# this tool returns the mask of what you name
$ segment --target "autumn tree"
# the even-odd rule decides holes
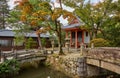
[[[60,1],[59,0],[60,4],[60,7],[57,7],[57,8],[52,5],[52,3],[51,3],[47,0],[23,0],[15,2],[20,4],[17,6],[21,12],[20,17],[22,22],[28,24],[35,30],[36,30],[36,34],[38,35],[38,38],[40,46],[41,47],[40,33],[43,33],[47,31],[51,31],[55,33],[56,33],[57,39],[58,37],[59,49],[59,54],[63,54],[62,46],[61,33],[62,33],[61,30],[61,24],[59,20],[58,19],[59,17],[63,15],[64,18],[68,18],[69,20],[73,17],[75,16],[71,15],[73,14],[67,11],[62,9],[62,6]]]

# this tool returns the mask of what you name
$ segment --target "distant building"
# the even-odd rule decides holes
[[[79,27],[84,25],[82,21],[81,23],[78,19],[73,19],[75,20],[71,21],[69,25],[65,26],[62,27],[62,28],[66,33],[66,38],[69,38],[70,40],[70,47],[78,48],[82,45],[80,44],[84,44],[86,47],[90,41],[90,37],[89,33],[86,29],[82,29]]]
[[[13,49],[13,48],[18,50],[23,49],[25,48],[25,44],[23,43],[22,43],[17,46],[15,46],[15,41],[14,43],[15,36],[15,32],[14,32],[11,30],[0,30],[0,49],[4,51],[8,51]],[[38,48],[38,41],[37,36],[35,32],[31,32],[33,33],[27,33],[26,38],[30,38],[30,37],[36,42],[34,47],[32,48]],[[49,35],[45,34],[40,34],[40,37],[43,38],[49,39],[50,35],[48,34]]]

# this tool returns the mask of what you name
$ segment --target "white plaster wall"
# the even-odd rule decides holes
[[[84,31],[84,43],[89,43],[90,41],[90,37],[89,32],[87,37],[86,35],[86,31]]]

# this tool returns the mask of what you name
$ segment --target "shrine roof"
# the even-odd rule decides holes
[[[0,30],[0,37],[3,37],[1,36],[6,37],[14,37],[15,36],[15,32],[14,32],[11,30]],[[36,33],[34,32],[29,32],[31,33],[26,33],[26,37],[37,37]],[[41,35],[40,33],[40,37],[50,37],[50,35],[46,33],[42,33]]]
[[[75,28],[77,28],[81,26],[82,25],[84,24],[78,23],[74,23],[76,24],[71,24],[64,26],[62,26],[62,29]]]
[[[69,28],[69,30],[81,28],[79,27],[85,25],[84,22],[79,18],[81,17],[75,16],[77,17],[70,22],[69,23],[68,25],[62,26],[63,31],[64,30],[68,30]]]

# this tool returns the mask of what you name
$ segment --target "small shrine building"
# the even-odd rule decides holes
[[[77,48],[78,48],[83,44],[85,46],[87,46],[90,41],[90,37],[89,32],[85,29],[81,29],[80,26],[83,26],[83,23],[78,21],[77,19],[73,20],[69,25],[65,26],[64,26],[61,28],[65,31],[66,35],[66,39],[70,39],[70,47]]]

